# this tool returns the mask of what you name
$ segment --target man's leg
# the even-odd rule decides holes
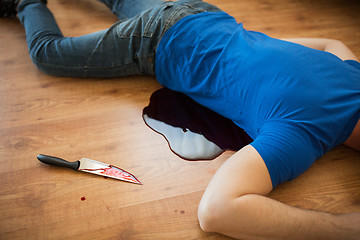
[[[61,32],[52,14],[45,5],[39,0],[27,0],[20,3],[18,7],[18,15],[20,20],[25,27],[30,56],[39,69],[50,75],[78,77],[117,77],[138,74],[153,74],[153,67],[155,51],[159,38],[143,38],[144,34],[150,35],[150,31],[156,31],[157,25],[152,23],[161,15],[160,7],[155,11],[151,11],[145,12],[139,16],[118,22],[109,29],[78,37],[64,37]],[[151,25],[151,28],[143,28]]]
[[[201,228],[205,231],[221,233],[232,237],[246,239],[357,239],[360,234],[360,213],[347,214],[337,216],[326,213],[300,209],[289,206],[264,196],[272,190],[272,183],[267,168],[261,157],[253,147],[248,145],[235,154],[222,165],[212,179],[204,194],[199,206],[199,219]]]
[[[159,0],[150,1],[154,7],[137,14],[136,16],[128,19],[119,21],[107,30],[102,31],[78,37],[64,37],[61,32],[52,14],[40,0],[23,0],[18,7],[18,15],[25,28],[27,41],[31,58],[38,68],[49,75],[79,77],[117,77],[144,74],[155,74],[154,66],[156,49],[162,36],[175,22],[188,15],[195,14],[205,11],[221,11],[216,7],[198,0],[187,0],[175,2],[165,2],[161,5]],[[128,5],[133,1],[125,0]],[[192,3],[195,7],[188,6]]]
[[[164,2],[163,0],[97,0],[103,3],[109,7],[113,13],[117,15],[119,19],[126,19],[131,18],[135,16],[141,12],[156,6]]]

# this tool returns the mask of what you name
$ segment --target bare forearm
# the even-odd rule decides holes
[[[209,232],[218,232],[235,238],[246,239],[356,239],[360,234],[360,213],[341,216],[337,216],[327,213],[301,209],[286,205],[275,200],[265,197],[272,189],[271,179],[266,166],[260,155],[253,147],[248,145],[236,153],[225,162],[218,170],[210,182],[206,190],[200,203],[198,212],[200,225],[203,230]]]
[[[296,43],[299,44],[312,48],[324,51],[329,52],[337,56],[343,60],[354,60],[359,61],[357,57],[355,55],[345,44],[338,40],[331,39],[315,38],[291,38],[287,39],[283,39],[283,40]]]
[[[271,199],[258,195],[253,195],[249,194],[233,200],[233,204],[228,204],[228,213],[222,225],[223,234],[237,238],[254,239],[357,239],[360,234],[360,213],[346,216],[337,216],[327,213],[301,209],[292,207]]]

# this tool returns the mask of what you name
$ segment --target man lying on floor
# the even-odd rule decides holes
[[[138,74],[155,74],[159,82],[165,87],[185,94],[200,104],[231,120],[248,134],[254,140],[227,160],[216,173],[207,188],[200,203],[198,214],[201,227],[204,231],[217,232],[236,238],[257,239],[271,238],[278,239],[302,238],[307,239],[357,239],[360,234],[360,213],[336,215],[291,207],[266,197],[276,185],[295,178],[305,171],[321,156],[342,142],[360,151],[360,64],[352,52],[339,41],[326,39],[290,39],[286,41],[272,38],[264,34],[247,30],[232,17],[218,8],[199,0],[183,0],[172,2],[157,0],[102,0],[121,20],[107,30],[72,38],[63,36],[46,4],[40,0],[22,0],[18,6],[18,16],[25,28],[31,58],[38,68],[51,75],[77,77],[117,77]],[[15,15],[15,3],[13,9],[6,15]],[[7,3],[16,1],[2,1],[2,5]]]

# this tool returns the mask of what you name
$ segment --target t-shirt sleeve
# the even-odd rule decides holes
[[[274,187],[284,182],[291,180],[295,178],[307,170],[314,162],[317,159],[322,155],[320,147],[317,147],[319,143],[308,133],[306,128],[300,124],[289,121],[277,121],[273,120],[266,123],[263,126],[259,131],[259,135],[251,144],[258,152],[261,156],[267,167]]]
[[[346,60],[343,62],[347,62],[346,63],[353,66],[359,70],[360,70],[360,62],[359,62],[355,60]]]

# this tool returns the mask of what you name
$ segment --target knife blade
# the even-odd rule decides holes
[[[40,153],[37,157],[38,160],[46,164],[57,166],[70,168],[76,170],[103,176],[120,180],[128,182],[142,185],[142,183],[132,174],[122,169],[115,166],[96,161],[88,158],[83,158],[79,160],[74,162],[70,162],[60,158],[52,156],[45,155]]]

